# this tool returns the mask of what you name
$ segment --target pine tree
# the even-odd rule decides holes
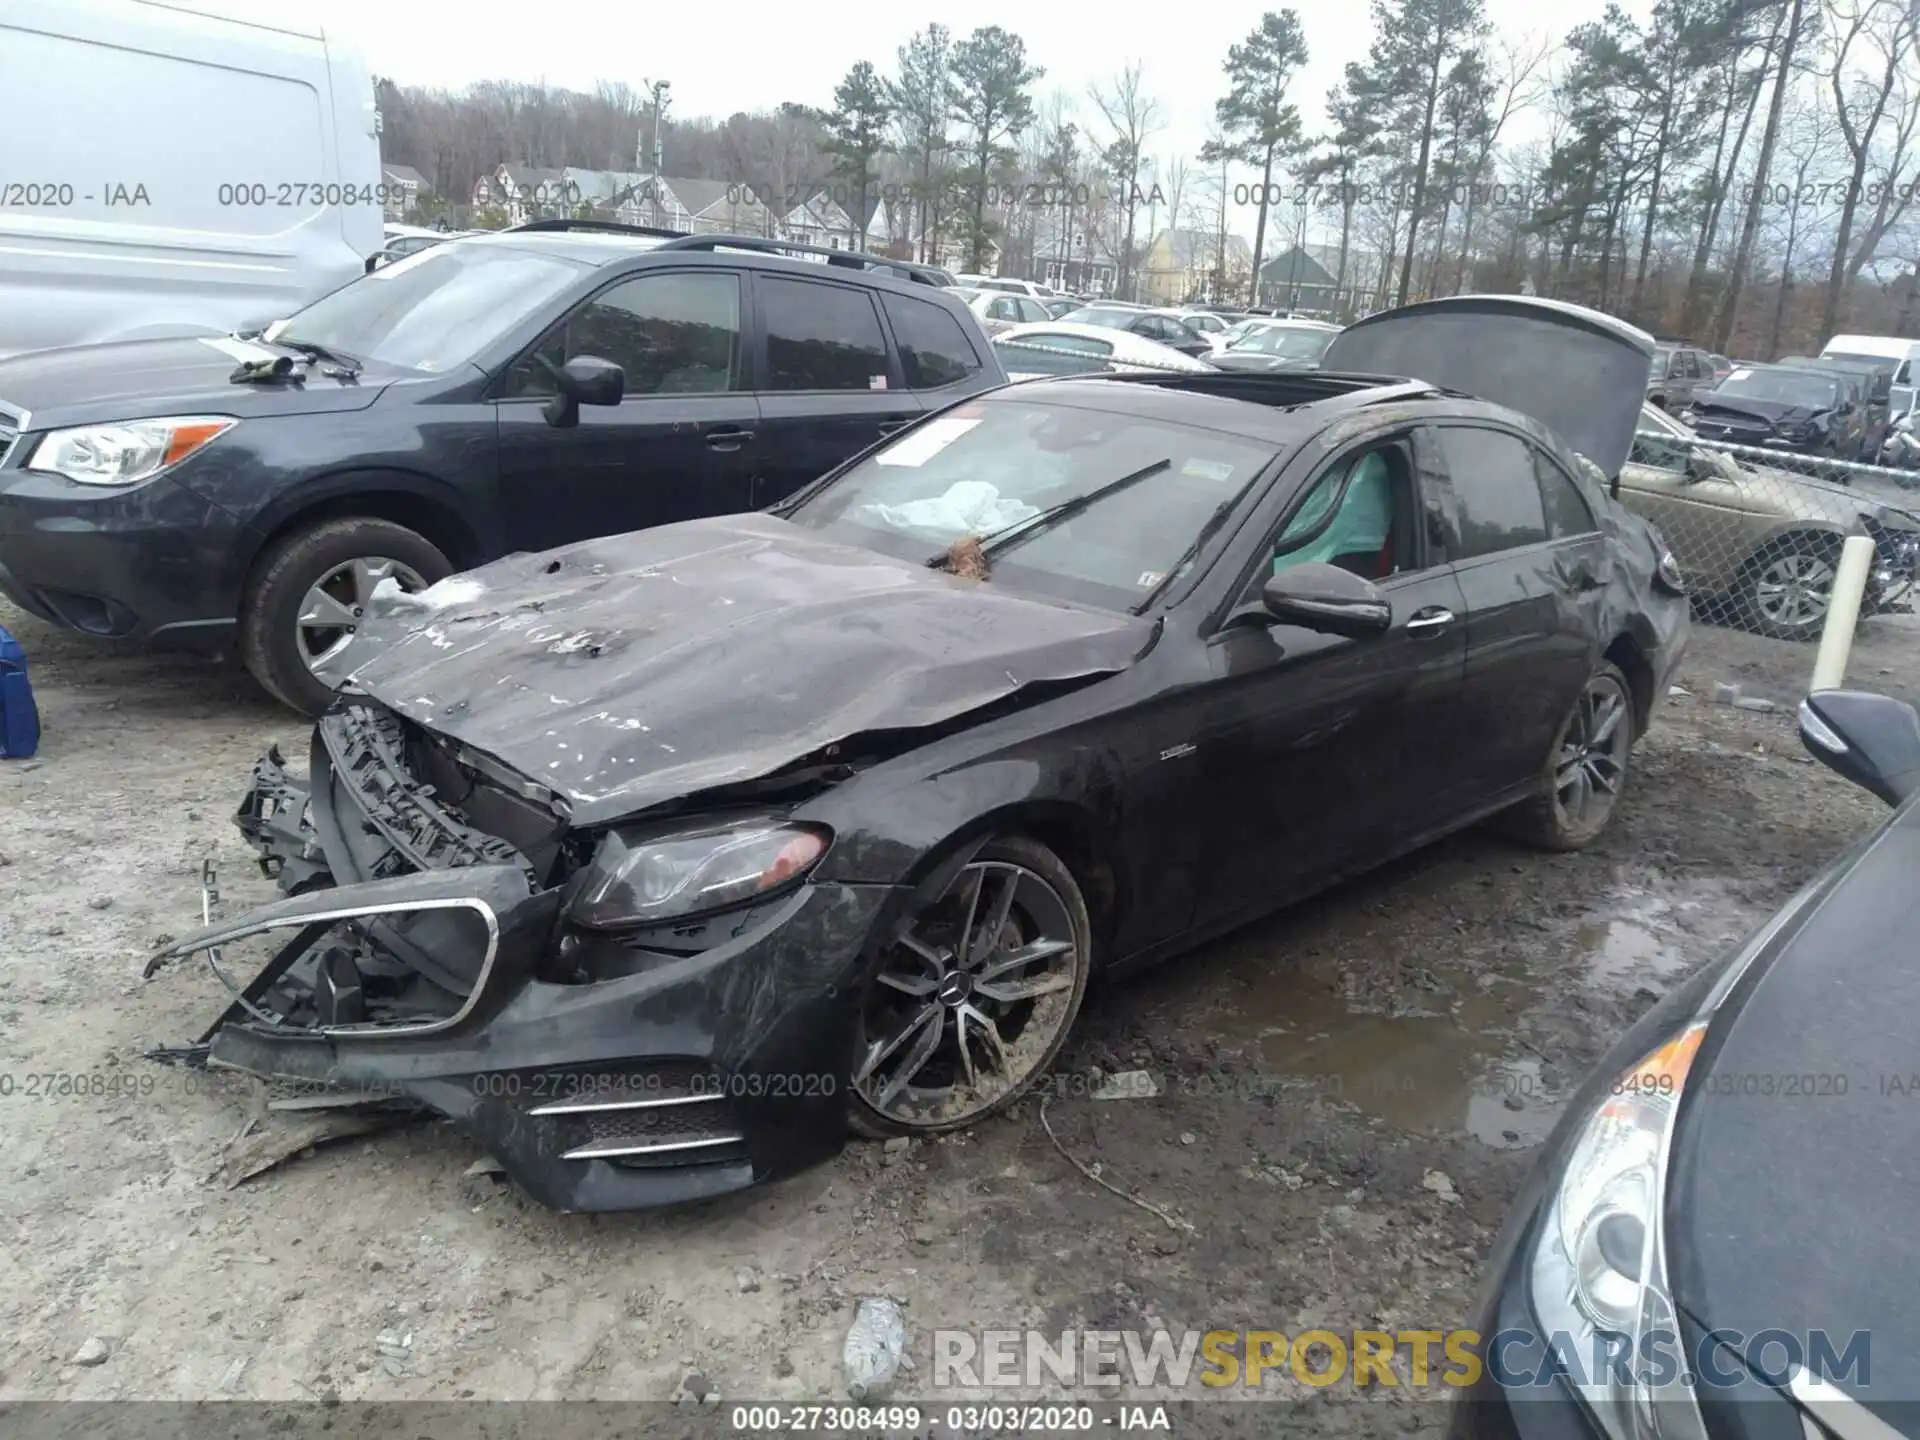
[[[949,119],[952,107],[951,38],[945,26],[931,23],[897,50],[898,75],[887,82],[886,94],[901,137],[900,152],[915,172],[911,198],[920,237],[919,259],[931,263],[937,251],[938,219],[943,210],[938,197],[943,194]]]
[[[1201,158],[1209,163],[1231,161],[1258,167],[1261,173],[1250,286],[1253,304],[1258,302],[1259,279],[1276,160],[1296,153],[1302,141],[1301,122],[1297,107],[1286,98],[1295,71],[1307,62],[1308,53],[1298,14],[1292,8],[1264,14],[1258,27],[1242,42],[1230,47],[1225,65],[1230,90],[1216,103],[1215,114],[1222,138],[1201,151]]]
[[[1026,89],[1045,74],[1043,69],[1028,65],[1021,38],[997,26],[980,27],[953,48],[951,108],[952,118],[965,127],[965,154],[971,191],[966,234],[970,269],[984,269],[998,226],[986,207],[995,164],[1012,156],[1006,142],[1022,133],[1033,117],[1033,105]]]
[[[1428,203],[1435,123],[1453,63],[1478,48],[1487,29],[1480,0],[1374,0],[1372,12],[1376,36],[1368,63],[1381,94],[1398,98],[1392,128],[1406,147],[1416,148],[1404,250],[1394,303],[1407,304],[1421,218]]]
[[[835,89],[832,110],[820,118],[828,134],[825,148],[834,160],[833,174],[844,183],[844,194],[853,201],[853,218],[858,232],[857,248],[865,249],[870,209],[868,202],[876,184],[873,165],[886,148],[886,135],[893,113],[883,82],[871,62],[857,61]]]

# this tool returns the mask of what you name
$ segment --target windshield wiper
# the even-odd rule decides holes
[[[282,336],[269,343],[296,351],[312,360],[323,362],[349,378],[357,376],[362,367],[360,362],[314,342],[288,339]]]
[[[1042,510],[981,539],[977,550],[982,559],[989,558],[1077,514],[1109,495],[1169,469],[1173,463],[1170,457],[1162,459]],[[925,561],[928,568],[938,568],[948,563],[952,552],[951,547]]]
[[[1131,608],[1131,613],[1138,615],[1146,612],[1159,597],[1181,574],[1186,566],[1194,560],[1206,543],[1232,513],[1238,500],[1238,495],[1217,506],[1189,546],[1146,595]]]

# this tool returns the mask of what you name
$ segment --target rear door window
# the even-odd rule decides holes
[[[1465,560],[1542,543],[1548,538],[1546,512],[1529,444],[1509,433],[1470,426],[1442,426],[1436,430],[1446,461],[1455,498],[1459,548],[1456,559]]]
[[[1591,509],[1574,480],[1545,452],[1535,449],[1534,454],[1536,477],[1539,485],[1549,537],[1556,539],[1595,532],[1598,528]]]
[[[913,389],[933,389],[960,382],[983,369],[983,364],[956,318],[940,306],[915,298],[885,294],[881,299],[898,344],[906,383]]]
[[[869,292],[838,284],[790,279],[761,273],[755,277],[767,354],[766,391],[816,391],[883,390],[887,386],[890,367],[881,325]]]

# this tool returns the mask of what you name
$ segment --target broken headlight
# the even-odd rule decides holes
[[[628,827],[608,833],[599,844],[567,912],[570,919],[581,926],[608,930],[704,914],[765,897],[806,875],[825,852],[830,835],[823,829],[790,823],[778,816],[747,815],[650,827]]]

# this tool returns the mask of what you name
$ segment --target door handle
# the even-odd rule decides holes
[[[705,438],[709,447],[718,451],[729,451],[736,450],[753,438],[753,430],[741,428],[731,428],[708,431]]]
[[[1405,628],[1409,633],[1420,634],[1436,633],[1451,625],[1457,619],[1451,610],[1438,606],[1428,607],[1416,612],[1407,622]]]

